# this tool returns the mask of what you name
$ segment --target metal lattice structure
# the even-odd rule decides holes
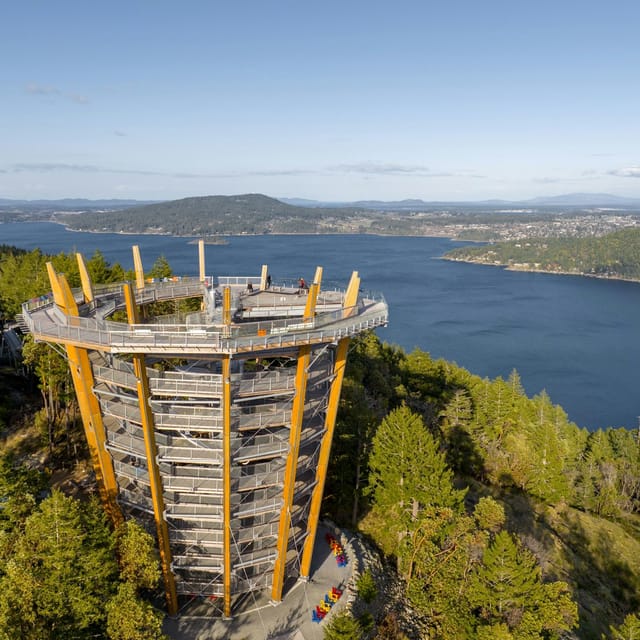
[[[36,339],[65,347],[102,500],[114,523],[131,516],[156,527],[169,613],[177,613],[180,594],[223,597],[225,616],[231,614],[233,596],[259,589],[270,589],[272,600],[281,601],[285,577],[308,577],[349,341],[357,333],[387,324],[387,306],[381,296],[360,295],[358,274],[354,272],[346,290],[321,291],[322,268],[318,268],[310,288],[271,286],[265,265],[260,276],[207,278],[204,274],[204,245],[200,242],[200,277],[171,278],[161,282],[145,282],[139,251],[134,247],[136,282],[98,287],[91,282],[82,255],[77,254],[83,288],[72,291],[64,276],[48,265],[52,294],[24,303],[22,321]],[[198,311],[158,315],[169,303],[194,298],[202,301]]]

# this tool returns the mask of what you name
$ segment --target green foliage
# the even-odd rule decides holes
[[[120,579],[138,589],[152,589],[158,586],[160,578],[159,562],[157,558],[155,540],[138,523],[132,520],[128,520],[119,527],[115,534],[116,546],[116,552],[120,569]]]
[[[8,251],[0,254],[0,309],[7,318],[12,318],[20,312],[22,303],[48,293],[51,289],[46,267],[46,262],[51,261],[57,271],[64,274],[71,287],[80,287],[80,276],[75,254],[60,253],[54,256],[43,254],[38,248],[30,252]],[[96,251],[91,259],[87,261],[87,269],[95,284],[114,282],[123,280],[123,270],[119,264],[109,265],[100,252]]]
[[[325,504],[331,507],[335,520],[350,522],[352,526],[356,525],[367,481],[368,468],[367,463],[373,435],[380,421],[391,407],[395,406],[397,399],[396,389],[399,383],[398,362],[401,352],[383,343],[372,333],[366,333],[352,341],[347,366],[347,374],[342,391],[339,416],[337,421],[328,476]]]
[[[17,463],[14,456],[6,454],[0,456],[0,529],[9,532],[18,526],[22,525],[24,521],[34,510],[41,493],[47,489],[47,478],[45,474],[35,469],[30,469]]]
[[[541,570],[532,554],[518,545],[509,533],[502,530],[484,552],[481,564],[471,579],[469,600],[473,606],[478,608],[483,625],[506,625],[517,637],[538,638],[544,633],[556,634],[568,631],[577,623],[577,606],[571,599],[566,583],[558,582],[544,584],[541,580]]]
[[[501,504],[490,497],[481,497],[474,509],[473,515],[479,528],[494,533],[498,532],[505,525],[505,512],[504,508]]]
[[[347,611],[342,611],[331,615],[330,619],[323,631],[323,636],[324,640],[361,640],[364,635],[363,630],[358,620],[354,619]]]
[[[421,417],[413,412],[405,405],[393,411],[383,420],[374,437],[369,463],[371,471],[370,481],[375,503],[378,508],[396,517],[394,528],[406,528],[411,521],[416,519],[420,510],[426,506],[461,508],[465,492],[453,488],[452,481],[453,474],[447,466],[444,455],[440,452],[436,441],[426,428]]]
[[[162,626],[163,614],[155,609],[147,602],[138,597],[134,584],[130,582],[125,582],[119,585],[117,594],[106,605],[107,623],[107,633],[110,640],[163,640],[167,638],[162,632]]]
[[[89,634],[100,628],[104,622],[104,604],[113,592],[117,568],[109,542],[110,536],[101,508],[93,502],[84,505],[55,491],[25,520],[23,529],[15,529],[12,535],[4,540],[0,570],[0,630],[0,639],[17,637],[38,640],[76,638],[79,632]]]
[[[148,273],[148,277],[159,279],[167,278],[172,276],[173,272],[169,263],[165,257],[161,254],[156,260],[152,268]]]
[[[640,617],[636,614],[629,614],[625,619],[621,625],[617,627],[613,626],[610,627],[610,634],[606,637],[612,640],[640,640]],[[601,636],[605,640],[605,635]]]
[[[356,584],[358,596],[366,603],[369,604],[377,597],[378,592],[374,577],[370,571],[366,569],[359,577]]]

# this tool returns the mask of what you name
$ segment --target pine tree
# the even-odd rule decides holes
[[[469,599],[480,612],[480,619],[489,625],[507,625],[515,637],[536,638],[544,632],[557,634],[571,629],[577,623],[577,606],[571,599],[568,587],[564,582],[542,583],[540,567],[531,553],[517,544],[508,532],[501,530],[484,552],[482,562],[471,580]]]
[[[391,513],[396,513],[405,524],[416,518],[420,509],[428,505],[436,507],[450,507],[458,511],[461,507],[465,492],[453,488],[452,481],[453,474],[446,464],[444,455],[439,451],[436,441],[426,428],[421,417],[404,405],[393,411],[383,420],[374,437],[370,461],[370,480],[376,506]]]
[[[54,491],[24,523],[24,530],[15,531],[10,556],[0,580],[0,639],[21,638],[37,640],[76,638],[81,633],[89,635],[104,626],[104,604],[113,592],[117,569],[110,542],[110,536],[103,512],[96,503],[83,504]]]
[[[361,640],[363,637],[363,631],[358,621],[351,616],[351,614],[345,611],[331,615],[328,623],[324,630],[323,636],[324,640]]]
[[[640,640],[640,617],[635,614],[629,614],[619,627],[610,626],[610,635],[607,637],[611,640]],[[604,633],[601,637],[605,640]]]

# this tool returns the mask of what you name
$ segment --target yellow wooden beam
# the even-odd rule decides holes
[[[109,517],[116,526],[124,519],[116,500],[117,492],[117,483],[111,459],[105,448],[106,437],[98,400],[93,392],[94,382],[92,370],[87,351],[69,343],[66,349],[71,374],[83,424],[84,430],[101,499]],[[78,309],[68,284],[63,275],[57,275],[51,261],[46,265],[56,305],[68,316],[77,316]]]
[[[306,303],[304,312],[303,317],[304,320],[311,320],[315,316],[315,312],[316,306],[319,290],[319,285],[314,282],[310,285]]]
[[[229,286],[228,286],[223,289],[223,324],[229,327],[231,324],[231,290]]]
[[[200,239],[198,242],[199,260],[199,278],[200,282],[204,282],[206,277],[205,262],[205,247],[204,240]]]
[[[310,570],[325,484],[329,459],[339,402],[346,364],[349,342],[349,338],[344,338],[338,344],[335,355],[333,374],[325,419],[325,431],[321,443],[316,472],[316,484],[312,493],[311,502],[307,525],[307,534],[304,544],[301,562],[301,575],[304,579],[309,577]]]
[[[348,317],[355,313],[355,307],[357,303],[359,289],[360,283],[360,279],[357,271],[353,271],[352,275],[343,300],[344,316]]]
[[[170,615],[175,615],[178,610],[177,594],[174,575],[171,569],[171,553],[167,523],[164,514],[165,510],[160,472],[157,462],[158,451],[155,439],[155,431],[154,418],[150,403],[150,391],[144,355],[133,355],[133,362],[134,372],[137,382],[137,394],[144,439],[146,460],[149,477],[151,495],[158,538],[161,564],[164,581],[168,611]],[[135,324],[139,322],[138,311],[133,290],[129,282],[124,287],[126,311],[129,324]]]
[[[277,545],[277,553],[274,568],[272,587],[272,601],[279,602],[282,598],[282,592],[283,586],[291,518],[291,510],[293,503],[301,434],[302,430],[311,348],[309,344],[299,348],[295,385],[296,390],[292,406],[289,445],[289,451],[287,457],[283,490],[283,503],[280,515]]]
[[[262,265],[261,273],[260,290],[263,291],[267,289],[267,287],[268,265]]]
[[[89,303],[93,301],[94,297],[93,286],[83,255],[80,253],[76,253],[76,257],[78,265],[85,302]]]
[[[133,245],[132,248],[134,264],[134,268],[136,277],[136,285],[137,289],[143,289],[145,285],[144,274],[142,262],[139,247],[138,245]]]
[[[222,371],[223,393],[222,403],[223,415],[223,536],[223,613],[226,618],[231,616],[231,494],[231,374],[231,358],[228,354],[222,361]]]
[[[323,272],[323,267],[317,265],[316,270],[314,276],[313,282],[318,285],[318,293],[319,293],[321,285]]]

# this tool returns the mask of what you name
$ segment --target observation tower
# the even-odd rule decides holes
[[[231,616],[234,597],[256,590],[270,590],[273,603],[282,600],[285,579],[308,578],[350,337],[387,323],[388,309],[383,297],[361,294],[358,274],[354,271],[345,290],[322,290],[322,267],[318,267],[309,287],[272,283],[265,264],[259,276],[205,276],[204,242],[199,242],[199,277],[145,281],[139,249],[133,246],[136,282],[102,285],[92,283],[82,254],[77,255],[82,288],[71,289],[65,276],[47,264],[52,293],[23,304],[23,322],[36,339],[61,347],[68,359],[101,498],[114,524],[132,516],[156,533],[169,614],[178,613],[180,596],[208,596],[222,598],[224,616]]]

